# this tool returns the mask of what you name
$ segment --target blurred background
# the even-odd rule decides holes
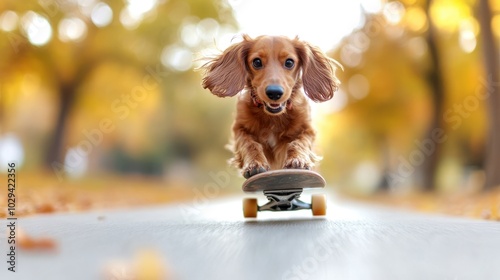
[[[427,191],[450,193],[466,190],[478,191],[500,186],[500,122],[499,75],[500,0],[438,0],[430,1],[408,0],[305,1],[183,0],[2,0],[0,4],[0,167],[0,172],[6,172],[8,162],[17,162],[19,180],[27,188],[35,188],[47,181],[56,188],[65,185],[88,185],[92,188],[133,184],[138,187],[149,184],[189,190],[230,178],[230,187],[223,190],[239,192],[243,178],[226,164],[231,155],[226,148],[234,115],[236,98],[220,99],[201,88],[201,73],[194,70],[202,63],[198,59],[224,50],[238,34],[246,33],[252,36],[267,34],[295,36],[320,47],[345,67],[336,73],[342,82],[340,91],[328,102],[313,105],[314,123],[318,131],[317,150],[324,158],[318,168],[333,190],[358,195],[368,195],[385,191],[392,193]]]

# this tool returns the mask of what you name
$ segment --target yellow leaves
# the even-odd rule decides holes
[[[421,32],[425,31],[428,27],[427,15],[423,9],[419,7],[408,7],[406,11],[405,15],[403,19],[404,24],[408,27],[408,29],[414,32]]]
[[[142,72],[137,68],[109,62],[103,62],[90,76],[80,91],[81,96],[71,120],[72,125],[70,129],[69,138],[70,146],[84,139],[83,130],[99,129],[101,122],[106,121],[109,125],[111,133],[105,134],[104,143],[114,140],[118,140],[130,151],[139,152],[145,147],[149,147],[147,135],[151,128],[149,124],[162,105],[161,96],[161,88],[159,82],[149,75],[146,71]]]
[[[37,61],[30,59],[18,61],[16,67],[12,69],[8,75],[4,76],[5,82],[0,84],[1,105],[0,108],[4,113],[5,120],[3,124],[5,131],[14,131],[18,129],[26,129],[32,132],[39,131],[45,133],[51,129],[55,116],[57,105],[50,91],[50,84],[47,83],[44,73],[39,72]]]
[[[166,265],[162,255],[159,251],[146,248],[144,248],[137,251],[133,262],[121,260],[113,260],[107,263],[104,269],[103,278],[106,279],[129,280],[168,280],[173,278],[172,274]]]
[[[491,9],[493,13],[497,13],[500,12],[500,0],[491,0],[489,1],[491,8]]]
[[[498,14],[493,16],[491,24],[493,32],[496,37],[500,37],[500,14]]]
[[[450,0],[437,0],[439,1],[434,1],[430,9],[430,13],[433,21],[437,28],[441,31],[452,33],[457,31],[459,27],[462,20],[472,17],[472,12],[470,7],[462,1]]]
[[[155,250],[149,249],[150,250],[144,249],[137,254],[135,265],[137,280],[162,280],[171,278],[167,277],[168,273],[168,269],[165,267],[163,258],[160,253]]]

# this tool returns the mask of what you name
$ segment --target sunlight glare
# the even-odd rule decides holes
[[[58,33],[59,31],[59,39],[64,42],[73,41],[81,41],[86,35],[87,31],[87,27],[85,23],[80,19],[76,17],[71,18],[66,18],[62,20],[59,24]]]
[[[281,35],[292,37],[299,36],[300,38],[320,47],[325,51],[334,47],[340,40],[362,24],[364,20],[361,10],[361,5],[360,1],[343,1],[313,0],[306,2],[298,0],[265,0],[243,1],[232,0],[228,3],[233,7],[235,16],[240,26],[240,32],[248,34],[253,37],[261,35]],[[364,1],[367,5],[371,2]]]
[[[315,105],[312,106],[319,108],[321,112],[321,114],[327,115],[339,112],[343,110],[348,104],[348,97],[346,93],[341,89],[339,89],[334,95],[334,102],[314,103]]]
[[[184,44],[190,47],[194,47],[198,45],[201,41],[201,39],[197,34],[196,32],[197,28],[196,24],[190,23],[186,24],[181,27],[181,39]]]
[[[130,16],[135,19],[142,19],[143,15],[147,13],[155,8],[157,4],[157,0],[127,0],[127,8],[126,8],[128,11]]]
[[[144,15],[153,10],[158,4],[158,0],[126,0],[127,4],[125,8],[121,11],[120,16],[120,21],[125,28],[130,29],[134,29],[138,27],[142,21],[144,17]]]
[[[461,30],[459,34],[459,44],[462,50],[467,53],[471,53],[476,47],[477,43],[476,38],[471,30]]]
[[[93,7],[95,3],[98,0],[77,0],[78,6],[83,7]]]
[[[370,88],[370,84],[368,79],[364,76],[360,74],[354,74],[348,81],[347,87],[351,96],[358,100],[360,100],[364,98],[368,95]]]
[[[77,148],[69,148],[65,156],[64,163],[64,170],[69,176],[74,177],[82,177],[86,172],[88,168],[88,154],[82,148],[78,146]]]
[[[189,70],[192,66],[193,62],[193,56],[192,52],[185,48],[177,46],[167,46],[162,52],[161,57],[161,61],[163,65],[173,70],[178,71],[185,71]]]
[[[38,46],[42,46],[49,42],[52,36],[52,29],[50,24],[47,18],[32,11],[28,11],[21,19],[21,23],[23,28],[23,30],[31,44]]]
[[[359,189],[362,193],[366,194],[370,194],[377,190],[379,184],[382,177],[382,173],[379,166],[376,162],[369,160],[364,160],[357,165],[352,174],[354,183]]]
[[[91,15],[91,19],[94,24],[98,27],[104,27],[110,24],[112,20],[113,16],[113,12],[109,5],[105,4],[107,3],[99,2],[93,9]]]
[[[0,17],[0,28],[4,31],[9,32],[15,30],[17,27],[19,19],[18,15],[13,11],[8,10],[3,13]]]
[[[14,162],[18,167],[22,165],[24,160],[24,150],[20,139],[13,134],[9,133],[0,138],[0,164],[5,167],[10,163]],[[8,168],[2,168],[0,172],[6,172]]]
[[[132,30],[138,27],[141,22],[142,18],[137,19],[137,18],[132,17],[129,12],[129,9],[125,8],[121,11],[120,16],[120,21],[124,27],[130,30]]]
[[[93,9],[96,4],[97,0],[76,0],[78,3],[79,10],[80,10],[82,14],[88,17],[92,12]]]
[[[343,66],[348,66],[346,67],[354,68],[360,65],[362,61],[362,51],[351,44],[346,44],[341,48],[340,53],[340,61]]]
[[[459,28],[459,45],[464,52],[469,53],[473,52],[476,47],[477,43],[476,36],[479,32],[479,26],[477,22],[472,18],[461,20]]]
[[[399,23],[403,17],[405,13],[405,8],[402,3],[398,1],[394,1],[394,2],[387,3],[384,7],[383,12],[384,17],[387,21],[388,22],[395,25]]]
[[[366,34],[365,32],[354,32],[350,37],[349,44],[351,45],[360,51],[363,52],[367,51],[370,45],[371,40],[370,39]]]
[[[217,37],[219,29],[219,24],[215,19],[211,18],[205,18],[198,23],[196,27],[197,35],[202,39],[206,41],[209,41]]]
[[[363,9],[366,13],[373,13],[371,14],[379,13],[382,9],[382,4],[380,0],[361,0],[360,2]]]

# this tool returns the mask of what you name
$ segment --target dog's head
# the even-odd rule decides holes
[[[203,79],[203,87],[208,89],[214,94],[221,97],[233,96],[245,88],[249,88],[255,103],[262,105],[263,110],[270,115],[278,115],[285,112],[292,96],[299,87],[303,86],[305,94],[312,100],[316,102],[321,102],[331,99],[338,88],[339,82],[335,76],[336,62],[325,55],[317,48],[297,39],[290,39],[285,37],[261,36],[254,39],[244,35],[243,41],[231,46],[220,55],[207,62],[203,67],[205,71]]]

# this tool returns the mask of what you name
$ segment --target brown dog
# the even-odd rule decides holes
[[[243,90],[237,105],[237,113],[233,128],[233,139],[232,148],[234,155],[231,162],[241,169],[244,177],[248,178],[256,174],[272,169],[290,168],[301,169],[311,169],[320,158],[312,151],[315,133],[311,125],[310,108],[305,96],[316,102],[323,102],[332,98],[340,83],[334,74],[337,62],[329,58],[318,49],[296,38],[292,40],[285,37],[261,36],[254,39],[244,35],[243,41],[231,46],[220,55],[212,59],[204,65],[203,87],[220,97],[233,96]]]

